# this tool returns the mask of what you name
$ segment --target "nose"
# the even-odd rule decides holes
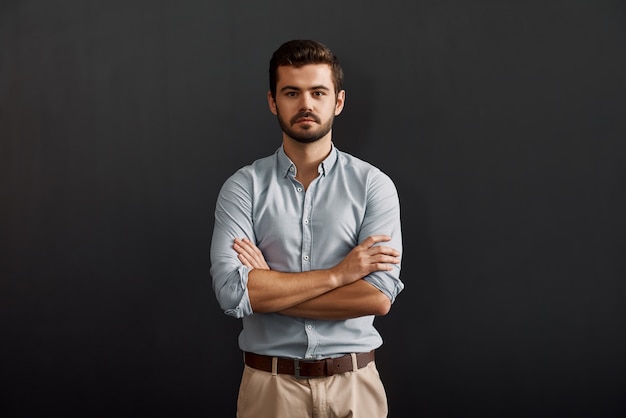
[[[311,111],[312,109],[312,98],[307,94],[303,94],[299,97],[301,97],[300,106],[300,111]]]

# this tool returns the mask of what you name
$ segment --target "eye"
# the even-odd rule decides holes
[[[317,91],[313,92],[313,95],[317,97],[321,97],[325,95],[326,94],[322,91]]]
[[[293,91],[290,91],[285,93],[285,95],[288,97],[294,97],[298,94],[297,93]]]

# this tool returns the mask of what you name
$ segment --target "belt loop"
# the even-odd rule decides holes
[[[276,357],[272,357],[272,375],[275,376],[277,375],[277,370],[278,358]]]
[[[357,357],[356,353],[351,353],[352,363],[353,371],[357,371],[358,369]]]
[[[326,368],[327,376],[331,376],[334,375],[335,367],[333,358],[328,358],[325,360],[326,364]]]

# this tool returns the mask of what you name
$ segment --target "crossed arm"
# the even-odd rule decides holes
[[[391,301],[386,295],[362,278],[375,271],[388,271],[392,269],[392,264],[398,264],[400,253],[393,248],[375,244],[388,241],[392,238],[384,235],[372,235],[358,245],[337,265],[329,269],[295,273],[287,273],[270,270],[261,251],[248,239],[236,239],[233,247],[243,265],[251,269],[248,275],[248,289],[251,305],[254,311],[262,313],[277,312],[288,315],[318,319],[345,319],[369,315],[385,315],[390,309]]]

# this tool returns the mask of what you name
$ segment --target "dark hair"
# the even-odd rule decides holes
[[[276,97],[277,75],[277,70],[279,66],[289,66],[300,67],[309,64],[328,64],[331,68],[336,95],[342,89],[343,83],[343,72],[338,59],[330,49],[324,45],[316,41],[308,40],[292,40],[283,44],[274,52],[270,61],[269,72],[269,81],[272,97]]]

